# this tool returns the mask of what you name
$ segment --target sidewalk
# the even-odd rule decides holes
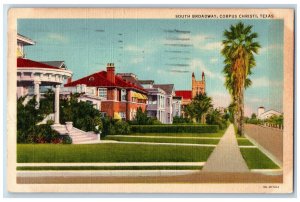
[[[202,170],[202,171],[207,172],[249,172],[249,170],[240,152],[235,135],[233,125],[231,124],[226,131],[224,135],[221,139],[219,143],[207,161]]]

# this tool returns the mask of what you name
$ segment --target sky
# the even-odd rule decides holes
[[[26,58],[38,61],[64,60],[67,68],[73,72],[73,81],[99,71],[106,70],[106,63],[115,63],[116,72],[130,72],[136,74],[139,79],[153,80],[158,84],[174,84],[176,90],[191,90],[191,74],[195,73],[196,79],[200,80],[202,71],[206,74],[206,88],[207,96],[212,96],[214,107],[227,107],[230,103],[230,95],[224,86],[223,63],[224,58],[221,54],[223,35],[224,30],[241,21],[246,25],[253,25],[252,31],[258,33],[257,41],[262,45],[259,53],[255,55],[256,65],[253,70],[253,74],[249,77],[252,81],[252,86],[245,90],[245,115],[249,116],[257,111],[257,107],[264,106],[267,110],[272,109],[282,112],[283,92],[283,20],[236,20],[172,19],[18,19],[18,33],[30,38],[37,43],[32,46],[25,46]]]

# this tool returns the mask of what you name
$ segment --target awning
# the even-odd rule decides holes
[[[134,97],[138,99],[144,100],[148,99],[146,95],[140,94],[142,93],[133,92],[132,98],[133,97]]]
[[[119,120],[122,119],[119,113],[118,112],[114,112],[114,119],[115,119]]]

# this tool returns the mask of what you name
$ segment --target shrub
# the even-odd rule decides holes
[[[219,127],[216,125],[132,125],[131,127],[131,131],[135,133],[213,133],[218,132]]]
[[[115,135],[124,134],[128,134],[131,132],[130,127],[130,126],[127,122],[120,120],[115,120],[111,118],[107,117],[106,117],[102,119],[103,127],[102,134],[101,132],[101,137],[105,137],[107,135]]]
[[[216,110],[218,109],[214,109],[210,111],[206,116],[206,120],[207,124],[214,125],[218,125],[220,129],[224,129],[226,128],[228,124],[227,125],[227,120],[221,115],[220,111]]]
[[[129,134],[130,132],[130,127],[128,123],[124,121],[119,120],[119,121],[116,122],[114,126],[115,128],[115,133],[118,134]]]
[[[72,139],[69,137],[71,136],[65,135],[63,136],[62,137],[62,143],[65,144],[72,144]]]
[[[175,116],[173,119],[173,124],[181,124],[188,123],[192,123],[192,120],[186,117],[180,116]]]

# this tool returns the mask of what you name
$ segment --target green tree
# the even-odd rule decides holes
[[[137,110],[136,115],[133,121],[132,120],[132,124],[145,125],[152,125],[154,120],[152,118],[148,117],[146,109],[144,112],[140,106]]]
[[[240,136],[244,134],[244,90],[251,85],[251,80],[247,77],[252,73],[251,70],[256,64],[254,54],[257,54],[260,47],[259,43],[254,40],[258,37],[258,33],[252,32],[252,26],[246,26],[241,22],[235,25],[231,25],[229,30],[224,30],[224,38],[226,38],[222,41],[223,47],[221,52],[225,59],[224,61],[225,65],[223,71],[225,75],[225,86],[228,90],[231,95],[235,108],[234,111],[233,123],[238,127],[238,133]]]
[[[62,123],[69,122],[67,121],[72,121],[74,126],[75,127],[80,129],[84,131],[92,131],[97,132],[101,131],[103,126],[102,124],[100,111],[94,108],[92,104],[88,103],[89,102],[78,101],[78,94],[72,94],[69,99],[66,99],[60,100],[60,119]]]
[[[255,113],[252,113],[251,118],[252,119],[256,119],[257,117]]]
[[[223,118],[223,117],[219,110],[215,109],[213,109],[209,111],[206,116],[206,123],[212,125],[218,125],[220,129],[225,129],[227,125],[227,122],[225,118]]]
[[[200,93],[195,96],[190,104],[186,106],[185,111],[185,112],[190,118],[195,119],[196,119],[196,123],[197,122],[205,123],[205,116],[209,109],[212,108],[212,99],[205,94],[207,93]]]

